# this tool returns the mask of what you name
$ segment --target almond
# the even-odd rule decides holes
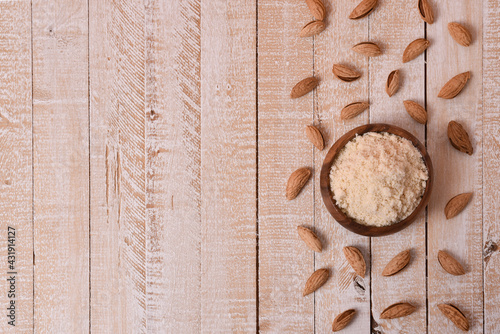
[[[365,102],[356,102],[345,106],[342,110],[341,113],[341,120],[345,120],[353,118],[361,113],[369,107],[369,103]]]
[[[455,22],[452,22],[448,24],[448,29],[450,34],[455,41],[461,45],[467,47],[471,44],[472,37],[470,32],[463,26]]]
[[[410,100],[407,100],[403,102],[407,112],[413,119],[422,124],[426,124],[427,120],[427,113],[425,109],[419,104],[415,102]]]
[[[311,13],[315,18],[317,20],[325,20],[326,10],[322,1],[323,0],[306,0],[306,3]]]
[[[429,41],[425,39],[421,38],[415,40],[408,45],[404,51],[403,56],[403,63],[406,63],[414,59],[422,53],[427,49],[429,45]]]
[[[387,264],[382,273],[383,276],[390,276],[396,274],[407,266],[409,262],[411,257],[410,252],[410,250],[406,250],[398,254]]]
[[[393,70],[389,75],[386,84],[386,91],[390,98],[391,97],[397,92],[399,88],[400,78],[400,74],[399,70]]]
[[[469,202],[472,196],[472,193],[463,193],[456,196],[449,200],[445,207],[445,215],[447,219],[450,219],[458,215],[466,206]]]
[[[322,252],[322,246],[321,242],[314,232],[311,230],[307,228],[302,226],[298,226],[297,231],[300,237],[306,244],[310,249],[316,252]]]
[[[441,250],[438,253],[438,260],[443,269],[447,272],[453,275],[457,276],[464,275],[465,271],[463,267],[455,258],[445,251]]]
[[[355,70],[347,66],[339,64],[334,64],[332,70],[334,75],[339,79],[343,81],[349,82],[354,81],[361,77],[361,74],[359,73]]]
[[[352,246],[348,246],[343,248],[343,250],[345,257],[351,266],[354,270],[359,276],[364,277],[366,270],[366,264],[362,254],[358,248]]]
[[[290,176],[287,183],[286,192],[286,199],[291,200],[297,197],[301,190],[307,182],[311,176],[311,172],[309,168],[304,167],[296,170]]]
[[[450,304],[441,304],[437,305],[441,312],[450,320],[455,324],[455,326],[464,331],[468,331],[469,329],[469,324],[467,319],[463,313],[455,306]]]
[[[467,132],[460,123],[454,121],[450,121],[448,125],[447,134],[450,142],[452,146],[456,149],[469,155],[473,155],[473,148],[471,143]]]
[[[428,23],[429,24],[433,24],[434,20],[432,8],[428,2],[427,0],[419,0],[418,3],[418,7],[420,15],[424,21]]]
[[[356,312],[354,309],[350,309],[343,312],[336,317],[333,322],[332,327],[332,331],[335,332],[339,331],[343,329],[351,322],[354,317]]]
[[[413,313],[416,309],[416,307],[408,303],[397,303],[388,307],[381,313],[380,318],[383,319],[392,319],[407,316]]]
[[[349,18],[354,20],[362,18],[368,15],[373,11],[377,4],[378,0],[363,0],[356,6],[349,16]]]
[[[320,131],[316,127],[312,125],[308,125],[306,128],[306,134],[308,138],[315,147],[320,151],[324,149],[324,140],[322,135]]]
[[[446,99],[451,99],[457,96],[462,90],[470,78],[470,73],[469,71],[457,75],[451,79],[443,86],[438,95],[438,97]]]
[[[315,88],[316,88],[318,84],[318,80],[314,77],[309,77],[302,80],[295,85],[292,89],[290,96],[292,98],[297,98],[303,96],[311,91]]]
[[[303,297],[315,291],[325,284],[329,277],[329,270],[325,268],[317,270],[309,277],[309,278],[306,283],[305,286],[303,293]]]
[[[380,47],[376,44],[372,42],[363,42],[355,45],[351,48],[354,51],[365,56],[370,57],[374,57],[378,56],[382,54]]]
[[[299,37],[310,37],[315,35],[323,31],[326,27],[323,21],[317,20],[308,23],[303,27],[299,33]]]

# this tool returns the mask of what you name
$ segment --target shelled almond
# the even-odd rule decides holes
[[[400,80],[400,71],[398,70],[393,70],[389,75],[387,80],[385,90],[386,88],[386,93],[391,97],[399,90]]]
[[[415,40],[408,45],[404,51],[403,56],[403,63],[406,63],[416,58],[417,57],[427,49],[429,45],[429,41],[425,39],[421,38]]]

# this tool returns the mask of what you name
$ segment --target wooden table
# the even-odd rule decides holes
[[[433,25],[424,24],[417,11],[417,1],[380,0],[377,9],[368,17],[353,22],[347,17],[358,1],[325,1],[328,14],[326,30],[314,38],[298,38],[298,30],[312,18],[303,0],[203,1],[199,0],[0,1],[0,221],[1,333],[214,333],[218,332],[329,333],[334,316],[351,307],[358,312],[345,333],[455,333],[459,330],[436,309],[439,303],[453,303],[465,313],[473,333],[500,333],[500,258],[495,250],[500,238],[500,77],[500,6],[498,0],[466,1],[431,1],[436,19]],[[378,238],[361,237],[340,227],[325,210],[319,191],[319,170],[327,150],[319,151],[308,142],[303,130],[308,123],[319,126],[329,146],[347,130],[369,122],[386,122],[405,128],[426,144],[435,168],[435,187],[428,209],[411,227],[394,235]],[[461,122],[472,138],[474,153],[471,157],[452,148],[445,133],[450,119]],[[286,201],[284,191],[287,177],[296,167],[312,167],[313,178],[296,200]],[[453,100],[437,99],[437,93],[448,79],[467,70],[473,75],[462,93]],[[369,266],[366,277],[357,277],[344,259],[342,248],[347,245],[359,246]],[[474,192],[472,201],[461,215],[446,221],[443,210],[448,199],[461,192]],[[392,278],[380,276],[385,264],[400,251],[411,248],[412,259],[408,268]],[[333,273],[326,285],[312,295],[301,297],[305,281],[315,269],[327,267]],[[467,273],[456,278],[443,271],[435,257],[441,248],[450,252],[465,266]],[[314,254],[297,238],[297,225],[313,227],[325,245],[324,252]],[[391,303],[406,301],[417,306],[417,311],[408,317],[381,321],[380,312]],[[474,42],[467,48],[456,44],[447,32],[448,22],[461,22],[471,30]],[[431,43],[426,53],[404,65],[401,60],[403,50],[413,39],[426,37]],[[299,99],[288,98],[293,84],[312,74],[321,80],[318,89]],[[333,63],[351,64],[361,71],[362,78],[349,84],[332,77]],[[429,121],[426,126],[414,122],[404,110],[403,100],[413,100],[427,107]],[[383,56],[368,59],[349,50],[355,43],[372,40],[382,46]],[[370,101],[370,110],[349,121],[340,120],[341,107],[355,101]],[[402,87],[391,99],[384,90],[387,76],[392,70],[401,69]],[[15,301],[15,327],[8,325],[7,309]],[[15,298],[7,294],[14,287]]]

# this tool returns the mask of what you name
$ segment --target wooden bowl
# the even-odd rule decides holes
[[[368,124],[356,128],[348,132],[335,142],[325,157],[321,171],[320,178],[320,187],[323,200],[329,212],[338,223],[347,229],[355,233],[366,236],[382,236],[391,234],[399,231],[409,226],[415,219],[420,212],[425,208],[429,201],[433,183],[433,169],[431,160],[424,146],[420,143],[418,139],[404,129],[388,124]],[[358,223],[353,219],[349,217],[335,204],[330,187],[330,170],[336,156],[347,143],[357,135],[363,134],[368,132],[387,132],[410,140],[413,144],[421,153],[428,171],[429,177],[426,184],[426,188],[419,204],[411,214],[406,219],[391,225],[379,227],[375,226],[369,226]]]

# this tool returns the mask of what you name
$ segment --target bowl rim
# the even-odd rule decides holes
[[[349,131],[342,136],[334,143],[325,156],[320,175],[320,188],[323,201],[327,209],[336,221],[345,228],[357,234],[368,236],[383,236],[395,233],[409,226],[415,220],[418,215],[428,204],[432,190],[433,182],[433,169],[431,159],[424,145],[414,136],[409,132],[397,126],[383,123],[375,123],[359,126]],[[391,225],[378,227],[365,225],[358,223],[353,219],[349,217],[335,204],[330,187],[330,173],[331,167],[337,155],[345,145],[357,135],[364,134],[368,132],[387,132],[410,140],[414,146],[418,149],[421,154],[428,171],[429,177],[427,181],[425,191],[419,204],[408,217],[401,221]]]

